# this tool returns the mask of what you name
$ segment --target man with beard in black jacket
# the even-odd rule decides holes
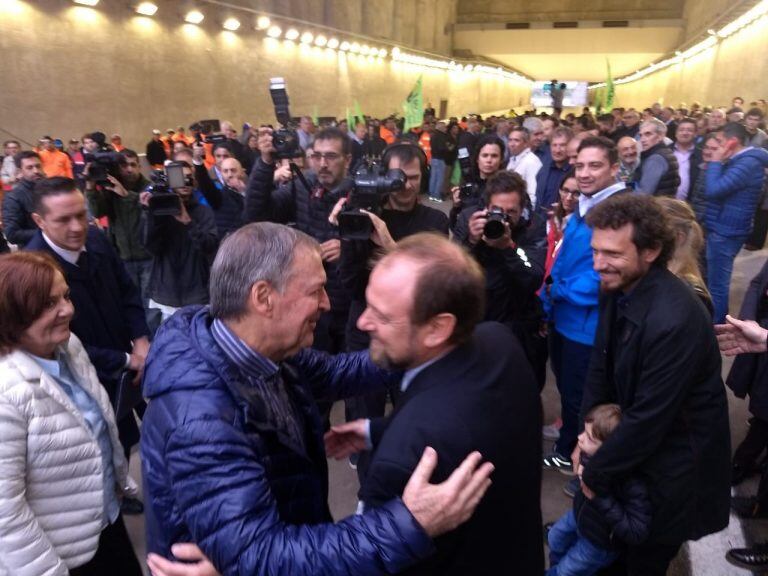
[[[36,183],[44,177],[40,156],[35,151],[23,151],[16,154],[14,160],[17,170],[18,182],[11,191],[4,196],[2,209],[4,230],[8,241],[13,244],[23,247],[30,241],[37,231],[37,226],[32,218],[33,208],[33,190]]]
[[[546,338],[542,333],[543,311],[536,293],[543,281],[547,248],[545,220],[531,210],[525,182],[516,172],[500,171],[488,179],[483,193],[484,209],[468,208],[459,215],[453,239],[467,248],[484,269],[486,281],[486,308],[484,320],[505,323],[518,338],[534,371],[539,388],[543,388],[545,382],[547,353]]]

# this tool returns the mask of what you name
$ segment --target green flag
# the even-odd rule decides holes
[[[345,109],[346,113],[346,117],[348,128],[349,131],[353,131],[355,126],[354,122],[354,118],[348,106]]]
[[[420,75],[414,87],[403,104],[405,122],[403,131],[406,132],[415,127],[420,127],[423,122],[423,106],[422,83],[422,78]]]
[[[356,99],[354,102],[354,111],[355,115],[356,123],[360,123],[365,124],[365,118],[362,112],[359,102]],[[350,130],[354,130],[355,126],[350,126]]]
[[[319,126],[318,106],[314,105],[313,107],[312,120],[315,126]]]
[[[614,83],[613,82],[609,58],[607,60],[606,58],[607,68],[606,93],[604,102],[605,106],[605,112],[607,113],[612,112],[615,93]]]

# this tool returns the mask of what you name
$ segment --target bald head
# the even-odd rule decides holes
[[[637,162],[640,153],[639,142],[633,138],[628,136],[620,138],[617,144],[618,155],[622,163],[626,166],[634,166]]]
[[[245,181],[245,173],[239,161],[235,158],[230,157],[222,160],[220,166],[220,170],[225,184],[231,187],[236,187],[236,181]]]

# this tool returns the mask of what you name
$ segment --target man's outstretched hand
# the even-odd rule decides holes
[[[215,567],[195,544],[191,543],[182,543],[172,545],[171,551],[176,558],[185,562],[195,562],[193,563],[186,563],[170,561],[156,554],[151,553],[148,555],[147,564],[153,576],[220,576]]]
[[[439,484],[430,484],[429,480],[437,464],[437,454],[433,448],[427,446],[403,493],[402,499],[407,508],[429,536],[434,537],[455,529],[471,517],[480,501],[491,484],[490,476],[495,467],[489,462],[481,463],[482,457],[479,452],[472,452],[450,476],[447,480]]]
[[[759,353],[767,351],[768,330],[761,327],[757,322],[750,320],[740,320],[728,315],[726,317],[726,324],[715,325],[715,330],[718,342],[721,352],[727,356],[733,356],[744,353]]]
[[[367,449],[366,434],[366,419],[359,419],[332,427],[324,436],[326,455],[337,460],[343,459]]]

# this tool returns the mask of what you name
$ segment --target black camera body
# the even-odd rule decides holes
[[[154,216],[177,216],[181,214],[181,199],[175,191],[179,188],[193,186],[192,177],[184,175],[184,162],[171,162],[166,165],[164,170],[154,170],[150,177],[152,182],[145,190],[152,194],[149,203],[149,211]]]
[[[122,159],[122,155],[118,152],[102,149],[95,152],[84,154],[84,161],[90,164],[87,179],[102,187],[108,187],[112,185],[106,176],[112,175],[116,177],[119,173],[119,165]]]
[[[490,240],[495,240],[501,238],[505,232],[505,224],[509,224],[509,218],[506,212],[502,209],[496,206],[491,206],[486,213],[486,223],[483,229],[483,233],[486,238]]]
[[[459,163],[463,184],[460,186],[459,197],[461,201],[471,200],[475,200],[479,199],[480,195],[479,187],[476,182],[474,170],[468,148],[462,147],[458,149],[457,156]]]
[[[381,214],[383,204],[388,194],[394,191],[401,190],[406,186],[407,177],[401,169],[386,170],[374,164],[360,168],[356,173],[354,179],[354,184],[344,209],[338,216],[339,230],[342,239],[368,240],[372,231],[372,223],[368,215],[360,210],[364,210],[377,215]]]
[[[278,77],[270,79],[270,94],[274,105],[276,117],[282,128],[273,132],[273,145],[275,149],[273,156],[277,159],[293,159],[302,157],[304,154],[300,145],[298,135],[296,131],[290,114],[289,105],[289,100],[286,89],[286,84],[283,78]]]

